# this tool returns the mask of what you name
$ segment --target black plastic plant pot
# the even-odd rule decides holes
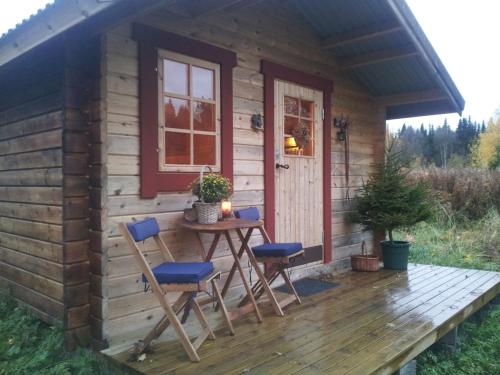
[[[408,259],[410,243],[407,241],[381,241],[380,243],[382,250],[384,268],[388,269],[397,270],[407,270],[408,266]]]

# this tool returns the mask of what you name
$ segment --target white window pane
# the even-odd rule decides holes
[[[164,62],[164,91],[181,95],[188,95],[188,65],[174,61],[165,59]]]
[[[193,84],[192,82],[193,92],[193,96],[197,98],[201,98],[206,99],[213,100],[214,96],[214,71],[209,69],[193,66],[192,69],[192,76]]]

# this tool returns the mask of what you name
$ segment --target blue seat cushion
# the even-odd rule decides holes
[[[251,248],[255,256],[257,257],[278,256],[276,257],[285,256],[289,256],[302,250],[303,248],[301,243],[266,243],[268,244],[259,245]]]
[[[234,212],[235,217],[238,218],[249,220],[258,220],[260,219],[260,215],[258,209],[255,207],[250,207],[248,208],[239,210]]]
[[[165,262],[153,268],[152,271],[159,284],[186,283],[196,283],[202,280],[214,270],[212,262]],[[148,281],[143,274],[142,278],[144,283]]]
[[[155,218],[147,218],[146,219],[127,224],[128,229],[132,236],[136,242],[142,241],[159,233],[160,231],[159,226]]]

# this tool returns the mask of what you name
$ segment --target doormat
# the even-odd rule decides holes
[[[293,282],[294,287],[296,290],[299,296],[304,297],[310,296],[321,292],[330,289],[335,288],[341,284],[321,280],[313,278],[303,278]],[[288,285],[284,284],[274,289],[278,291],[285,293],[289,293]]]

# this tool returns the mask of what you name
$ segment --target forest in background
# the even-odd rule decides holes
[[[426,167],[459,168],[470,167],[495,169],[500,167],[500,106],[488,122],[480,122],[474,121],[469,117],[460,119],[456,127],[452,128],[446,118],[443,124],[424,126],[423,124],[416,128],[404,124],[398,132],[392,135],[394,143],[393,151],[400,152],[403,158],[411,162],[413,167],[418,168]]]

